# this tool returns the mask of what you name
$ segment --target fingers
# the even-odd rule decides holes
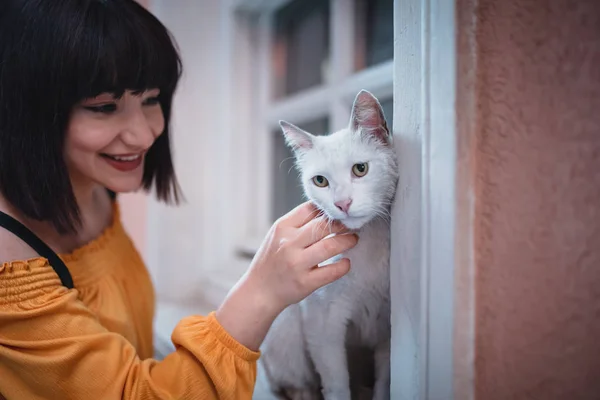
[[[350,259],[344,258],[336,262],[322,267],[316,267],[310,272],[306,283],[314,290],[333,282],[340,278],[348,272],[350,268]]]
[[[321,240],[303,250],[302,255],[302,264],[313,266],[321,263],[355,246],[358,241],[358,236],[354,234],[342,234]]]
[[[310,221],[300,228],[296,240],[296,244],[302,247],[307,247],[313,244],[331,234],[335,234],[348,232],[348,228],[338,221],[330,221],[326,216],[321,216]]]
[[[301,204],[280,218],[280,222],[283,226],[290,227],[300,227],[304,225],[319,215],[319,210],[312,202],[308,201]]]

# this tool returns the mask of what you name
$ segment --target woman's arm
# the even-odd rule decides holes
[[[251,399],[256,377],[257,350],[276,316],[288,305],[299,301],[318,288],[344,275],[349,270],[349,260],[343,260],[321,268],[316,265],[355,245],[357,238],[353,235],[327,236],[345,231],[345,227],[318,217],[313,205],[306,202],[274,224],[244,277],[231,291],[218,311],[206,317],[194,316],[181,320],[171,336],[176,349],[162,361],[140,359],[132,345],[120,335],[107,331],[88,308],[77,299],[77,291],[63,288],[57,275],[44,259],[6,263],[0,267],[0,393],[7,398],[45,399],[49,398],[72,399],[229,399],[236,400]]]
[[[320,215],[319,211],[310,201],[300,205],[278,220],[269,231],[246,274],[230,292],[216,314],[219,321],[232,336],[250,349],[257,350],[262,342],[275,318],[288,305],[298,302],[317,289],[338,279],[348,272],[350,264],[347,258],[323,267],[317,267],[318,264],[355,246],[358,238],[353,234],[344,234],[348,230],[338,222],[332,222]]]
[[[134,347],[124,338],[103,328],[93,313],[78,300],[76,290],[68,290],[61,286],[57,276],[44,259],[35,259],[28,262],[5,263],[0,269],[0,392],[8,399],[161,399],[251,399],[256,375],[256,361],[259,355],[240,344],[225,331],[212,314],[207,317],[193,316],[182,320],[174,330],[172,337],[176,350],[160,362],[152,359],[140,360]]]

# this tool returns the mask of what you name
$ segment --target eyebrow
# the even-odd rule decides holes
[[[107,94],[111,96],[114,99],[119,99],[123,97],[124,92],[119,95],[118,96],[116,92],[106,91],[95,96],[93,97],[97,97],[103,94]],[[160,90],[159,88],[151,88],[153,89],[149,89],[135,90],[131,92],[134,95],[139,95],[145,92],[147,92],[157,90],[161,91]]]

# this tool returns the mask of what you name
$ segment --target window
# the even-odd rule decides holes
[[[250,144],[238,167],[245,170],[239,179],[247,190],[248,203],[238,254],[251,255],[273,221],[305,200],[292,154],[285,144],[278,121],[286,120],[316,135],[326,134],[347,126],[354,97],[362,88],[370,91],[381,101],[389,127],[392,127],[393,84],[393,0],[277,0],[270,3],[239,0],[251,13],[255,30],[244,36],[253,42],[253,49],[249,57],[254,66],[254,73],[250,79],[255,104],[250,117],[252,127],[235,134],[251,136],[242,140]]]
[[[356,21],[355,38],[356,45],[355,64],[356,70],[361,70],[393,58],[393,0],[356,0],[355,5],[356,9],[355,14],[357,17]]]
[[[273,52],[273,75],[276,97],[288,96],[304,89],[316,86],[324,83],[328,73],[329,51],[330,38],[329,31],[329,2],[320,0],[296,0],[276,11],[274,18],[275,30]]]

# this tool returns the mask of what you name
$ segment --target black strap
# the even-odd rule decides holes
[[[60,257],[37,236],[30,230],[14,218],[0,211],[0,226],[3,227],[14,234],[21,239],[36,251],[40,255],[48,259],[49,263],[58,275],[63,285],[64,286],[70,289],[74,288],[73,280],[68,269]]]

